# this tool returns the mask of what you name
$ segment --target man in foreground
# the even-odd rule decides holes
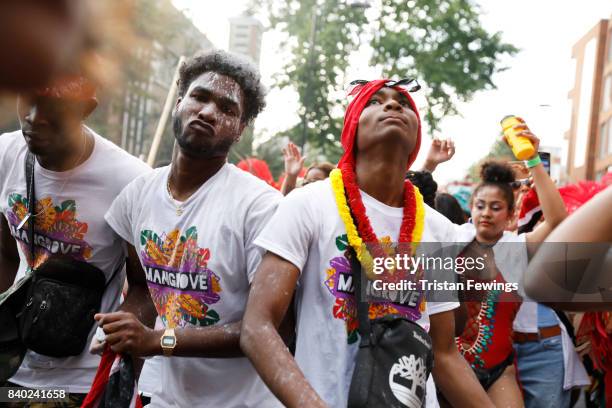
[[[104,293],[100,311],[112,311],[117,308],[125,276],[123,270],[126,254],[120,239],[106,223],[103,217],[113,200],[129,182],[149,170],[148,166],[125,152],[84,125],[84,121],[96,107],[95,88],[88,80],[80,76],[67,76],[58,79],[50,86],[19,96],[18,108],[21,130],[0,136],[0,211],[5,216],[0,218],[0,293],[9,288],[17,278],[21,278],[35,269],[42,267],[52,258],[63,256],[66,261],[74,260],[91,264],[101,270],[108,285]],[[75,357],[51,357],[29,351],[19,369],[6,386],[66,388],[70,394],[68,407],[79,407],[92,382],[100,359],[89,353],[86,346],[83,350],[74,350]],[[33,214],[28,215],[28,196],[26,190],[25,162],[29,151],[35,156],[34,177],[36,204]],[[132,269],[127,268],[128,280],[133,290],[137,291],[141,282],[133,279]],[[34,222],[34,254],[31,253],[28,232],[30,222]],[[74,322],[61,321],[62,312],[58,309],[59,324],[69,325]],[[95,323],[92,318],[89,340],[93,334]],[[50,311],[57,310],[51,305]]]
[[[113,204],[106,217],[109,224],[139,255],[151,296],[165,330],[150,330],[132,314],[122,312],[96,316],[107,335],[106,340],[114,351],[139,356],[165,355],[161,368],[161,386],[153,396],[151,406],[270,407],[278,402],[265,386],[239,348],[240,325],[251,283],[263,252],[253,244],[255,239],[275,209],[281,194],[259,179],[227,163],[228,150],[239,138],[243,130],[264,108],[264,93],[256,67],[234,55],[219,50],[190,60],[180,70],[179,93],[173,117],[173,128],[178,147],[173,163],[136,180],[125,189]],[[127,295],[126,302],[140,302]]]
[[[348,248],[353,247],[361,259],[359,242],[376,245],[380,242],[454,242],[459,240],[454,226],[441,215],[423,204],[420,195],[405,178],[406,171],[416,158],[421,140],[420,120],[414,103],[407,92],[396,83],[380,80],[364,84],[347,109],[341,141],[345,151],[338,166],[340,170],[328,180],[314,183],[287,196],[255,243],[268,250],[256,275],[243,322],[241,346],[271,390],[288,407],[346,407],[359,341],[354,285],[345,285],[354,272],[349,262]],[[399,314],[415,322],[431,336],[435,361],[433,376],[438,387],[453,406],[470,407],[493,406],[455,345],[453,309],[459,305],[451,302],[413,306],[388,302],[370,305],[369,318],[377,318],[390,314]],[[290,304],[295,290],[297,306],[297,345],[294,359],[283,345],[277,329]],[[426,386],[424,378],[410,397],[422,401]],[[435,393],[429,390],[428,398]]]

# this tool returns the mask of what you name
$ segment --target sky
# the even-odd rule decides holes
[[[531,129],[541,140],[541,145],[560,149],[561,160],[565,162],[567,141],[563,138],[570,124],[571,106],[567,96],[574,83],[575,64],[572,58],[572,46],[602,19],[609,19],[612,15],[612,2],[608,0],[582,0],[578,2],[566,0],[480,0],[482,25],[490,32],[501,31],[503,40],[519,47],[520,53],[501,62],[507,69],[492,78],[498,89],[478,92],[471,101],[457,104],[460,115],[443,118],[439,133],[432,136],[453,139],[456,145],[456,153],[452,161],[439,166],[434,178],[443,184],[461,177],[470,165],[486,155],[500,131],[499,120],[507,114],[515,114],[524,118]],[[176,7],[184,11],[199,29],[206,34],[216,47],[227,49],[229,41],[229,18],[238,15],[245,7],[248,0],[172,0]],[[255,123],[256,133],[265,137],[290,127],[299,121],[297,114],[297,95],[291,89],[273,90],[268,95],[268,106]],[[264,33],[260,69],[265,83],[269,88],[274,84],[273,75],[283,66],[283,54],[278,51],[282,34],[274,31]],[[373,79],[377,72],[367,67],[368,56],[365,51],[351,57],[352,65],[360,68],[350,71],[346,78]],[[418,159],[414,165],[418,168],[423,161],[432,135],[426,131]],[[365,13],[370,19],[375,15],[377,0],[372,0],[373,7]],[[416,96],[417,104],[424,108],[423,97]]]

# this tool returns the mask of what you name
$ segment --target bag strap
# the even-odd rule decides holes
[[[118,267],[113,273],[110,278],[106,283],[104,287],[104,291],[106,291],[106,290],[112,281],[119,271],[123,269],[123,267],[127,265],[127,262]]]
[[[28,217],[28,235],[29,247],[32,258],[34,261],[34,253],[35,249],[34,234],[35,218],[36,202],[34,176],[34,171],[36,159],[35,155],[29,151],[26,153],[25,167],[26,183],[27,187],[28,211],[26,216]],[[120,270],[122,270],[125,264],[121,264],[113,273],[104,287],[105,291],[109,285]]]
[[[35,245],[34,238],[35,214],[36,206],[35,185],[34,180],[34,170],[36,158],[34,154],[28,151],[26,156],[25,165],[25,171],[27,188],[28,210],[27,217],[29,218],[28,223],[28,236],[29,246],[33,262],[34,260]]]
[[[369,316],[369,304],[368,300],[363,298],[362,286],[364,275],[362,272],[362,266],[358,259],[355,251],[351,248],[350,262],[354,280],[355,296],[357,303],[357,313],[359,324],[358,330],[361,338],[360,347],[370,347],[370,340],[371,328]]]

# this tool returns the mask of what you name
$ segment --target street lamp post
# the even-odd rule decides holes
[[[316,32],[318,20],[317,5],[316,0],[312,12],[312,17],[309,48],[308,57],[308,68],[307,72],[310,77],[312,74],[315,42],[316,40]],[[307,108],[304,104],[304,111],[302,119],[302,138],[301,145],[302,155],[304,152],[304,150],[307,139]]]
[[[318,21],[317,2],[315,1],[312,12],[312,16],[310,38],[307,67],[309,76],[313,75],[314,55],[314,51],[316,39],[316,33]],[[306,142],[307,142],[307,106],[303,105],[304,111],[302,118],[302,134],[301,149],[303,155]],[[346,0],[348,7],[366,9],[370,7],[370,0]]]

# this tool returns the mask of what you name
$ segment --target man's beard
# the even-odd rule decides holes
[[[203,143],[196,145],[190,142],[185,135],[182,120],[176,116],[173,119],[173,132],[178,145],[184,152],[191,156],[206,159],[223,156],[227,156],[234,141],[233,139],[226,138],[222,139],[216,144],[211,144],[205,141]]]

